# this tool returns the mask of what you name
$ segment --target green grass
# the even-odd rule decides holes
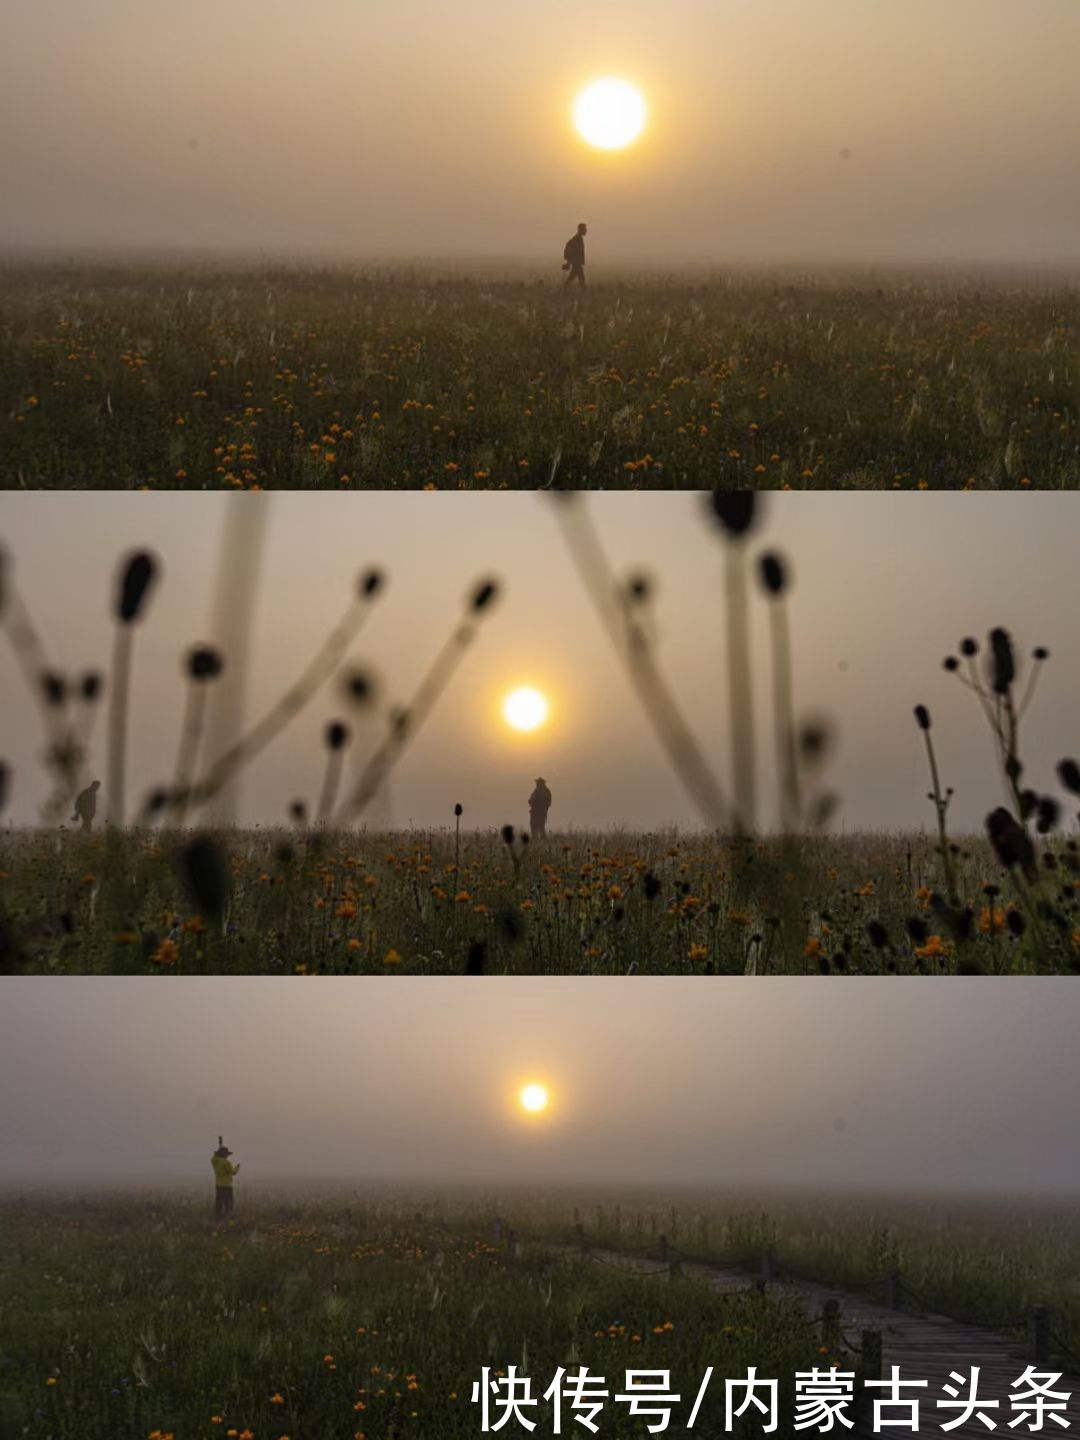
[[[1074,488],[1078,483],[1077,369],[1080,290],[1072,283],[901,274],[801,277],[782,274],[611,278],[570,296],[550,280],[414,271],[38,266],[0,271],[0,486],[72,488],[474,488],[564,486],[669,488]]]
[[[208,1202],[134,1195],[81,1200],[35,1197],[0,1204],[0,1407],[7,1435],[38,1435],[56,1440],[145,1440],[158,1432],[184,1440],[212,1440],[249,1430],[257,1440],[341,1440],[341,1436],[469,1438],[480,1433],[479,1411],[469,1399],[482,1367],[520,1367],[541,1396],[559,1366],[586,1365],[620,1391],[627,1367],[668,1367],[685,1400],[675,1413],[686,1416],[708,1364],[717,1371],[697,1430],[707,1438],[722,1433],[722,1380],[753,1365],[787,1382],[788,1414],[793,1373],[820,1359],[815,1334],[799,1305],[775,1296],[718,1296],[698,1279],[636,1279],[554,1248],[523,1246],[518,1254],[495,1240],[493,1216],[477,1202],[412,1215],[404,1204],[362,1197],[241,1204],[233,1222],[212,1221]],[[603,1415],[603,1433],[624,1437],[645,1433],[611,1400]]]
[[[752,1365],[781,1379],[820,1360],[817,1334],[800,1304],[776,1290],[719,1295],[691,1271],[671,1279],[644,1277],[578,1257],[573,1245],[575,1216],[592,1242],[632,1251],[653,1245],[661,1234],[684,1256],[751,1267],[769,1246],[781,1267],[836,1288],[868,1284],[894,1266],[923,1303],[959,1320],[1010,1330],[1032,1305],[1049,1305],[1059,1364],[1070,1370],[1080,1343],[1080,1247],[1069,1200],[781,1193],[512,1190],[507,1194],[374,1190],[253,1194],[244,1187],[232,1222],[211,1219],[209,1194],[32,1194],[0,1202],[0,1433],[76,1440],[147,1440],[156,1430],[183,1440],[210,1440],[249,1428],[257,1440],[476,1435],[480,1420],[468,1397],[482,1365],[522,1367],[541,1394],[557,1367],[583,1364],[612,1381],[628,1366],[669,1368],[683,1395],[693,1395],[707,1365],[717,1367],[713,1384]],[[637,1435],[610,1402],[603,1416],[605,1434]],[[698,1428],[706,1440],[721,1432],[716,1405],[708,1401]]]
[[[820,973],[918,974],[1069,972],[1080,963],[1080,860],[1075,839],[1065,836],[1039,841],[1040,879],[1021,888],[981,839],[957,845],[953,856],[965,935],[943,907],[945,878],[935,841],[925,835],[818,836],[786,841],[727,841],[703,835],[609,833],[556,835],[541,844],[507,847],[495,833],[465,834],[456,866],[453,832],[351,833],[257,830],[220,834],[231,885],[225,917],[208,923],[174,867],[177,836],[149,831],[82,835],[42,830],[0,836],[0,899],[25,973],[293,974],[460,973],[479,944],[487,974],[619,974],[636,965],[641,974]],[[1045,907],[1035,928],[1031,907]]]
[[[840,1288],[871,1285],[870,1296],[883,1304],[885,1288],[873,1285],[890,1269],[899,1270],[911,1309],[933,1309],[958,1320],[1011,1332],[1033,1306],[1049,1306],[1052,1331],[1068,1349],[1080,1356],[1080,1246],[1073,1199],[1013,1198],[899,1194],[838,1194],[764,1191],[760,1192],[642,1194],[599,1191],[582,1197],[527,1201],[506,1207],[513,1222],[555,1239],[565,1233],[572,1205],[590,1241],[630,1247],[664,1233],[671,1246],[691,1258],[757,1269],[763,1251],[773,1249],[779,1270]],[[1074,1373],[1079,1362],[1062,1350],[1060,1361]]]

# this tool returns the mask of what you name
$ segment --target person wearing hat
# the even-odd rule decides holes
[[[543,777],[537,777],[534,789],[528,800],[530,816],[530,834],[533,839],[545,839],[547,816],[552,803],[552,794]]]
[[[223,1138],[219,1135],[219,1144],[211,1159],[215,1180],[215,1219],[230,1215],[233,1209],[233,1177],[239,1172],[239,1165],[233,1165],[230,1160],[231,1150],[223,1144]]]

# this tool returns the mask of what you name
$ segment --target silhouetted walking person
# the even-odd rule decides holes
[[[585,246],[584,242],[588,226],[583,222],[578,225],[575,235],[566,242],[563,255],[563,269],[569,271],[565,284],[569,284],[575,280],[581,285],[585,285]]]
[[[547,818],[552,802],[552,794],[543,777],[538,777],[535,782],[535,787],[528,801],[530,816],[530,834],[533,839],[545,839]]]
[[[74,810],[72,820],[81,820],[81,827],[83,834],[91,831],[96,813],[97,795],[101,782],[95,779],[89,786],[79,793],[74,803]]]
[[[212,1156],[211,1161],[215,1179],[215,1218],[222,1218],[231,1214],[233,1210],[233,1177],[239,1172],[239,1165],[233,1165],[229,1158],[232,1153],[224,1144],[221,1136],[219,1136],[219,1146]]]

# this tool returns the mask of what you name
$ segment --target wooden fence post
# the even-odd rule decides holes
[[[821,1318],[822,1345],[828,1348],[831,1352],[837,1349],[839,1345],[841,1328],[841,1317],[840,1304],[838,1299],[831,1297],[824,1302]]]
[[[860,1382],[857,1408],[865,1418],[872,1413],[872,1394],[865,1384],[869,1380],[880,1380],[882,1376],[882,1334],[880,1330],[866,1329],[861,1332],[861,1351],[859,1367]]]
[[[894,1268],[886,1272],[885,1281],[886,1304],[889,1309],[900,1310],[903,1306],[903,1289],[900,1271]]]

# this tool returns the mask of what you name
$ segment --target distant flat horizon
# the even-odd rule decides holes
[[[378,278],[394,272],[424,272],[436,279],[445,270],[463,269],[460,280],[493,283],[517,279],[516,270],[557,290],[564,283],[547,250],[389,253],[343,247],[323,250],[262,247],[256,244],[233,247],[191,247],[96,245],[73,247],[60,242],[25,247],[0,243],[0,264],[37,268],[60,264],[192,269],[216,265],[228,270],[242,267],[253,272],[283,266],[304,270],[356,271],[357,278]],[[874,256],[779,255],[774,257],[716,252],[664,258],[655,254],[625,255],[607,263],[600,254],[589,267],[589,289],[603,289],[606,284],[631,277],[654,283],[689,276],[709,275],[767,279],[777,276],[809,279],[872,275],[884,278],[1009,279],[1022,276],[1080,282],[1080,259],[1071,252],[1058,258],[982,258],[973,255],[933,256],[878,255]]]

